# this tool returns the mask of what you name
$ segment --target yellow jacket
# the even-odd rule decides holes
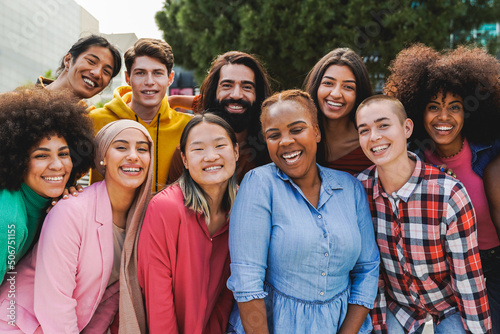
[[[131,101],[132,95],[131,86],[121,86],[114,90],[113,99],[102,108],[98,108],[90,112],[90,116],[93,120],[96,133],[105,125],[116,120],[123,119],[135,120],[141,124],[147,129],[153,140],[155,146],[154,150],[155,154],[152,158],[154,171],[154,177],[153,192],[159,191],[166,186],[166,182],[172,156],[180,141],[181,134],[185,126],[191,118],[190,115],[178,112],[170,107],[168,101],[168,95],[163,98],[159,111],[150,124],[145,123],[126,105]],[[102,176],[96,171],[92,169],[91,178],[91,183],[102,180]]]

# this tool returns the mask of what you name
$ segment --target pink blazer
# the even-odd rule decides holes
[[[16,325],[25,333],[77,333],[82,331],[90,333],[105,333],[118,309],[119,299],[119,281],[107,288],[113,264],[113,239],[111,207],[104,180],[87,188],[76,197],[60,201],[48,214],[43,225],[39,241],[31,253],[21,260],[16,268],[17,272],[15,288],[16,316]],[[0,331],[9,319],[8,307],[13,299],[9,297],[10,281],[5,281],[0,288],[0,321],[4,321],[0,327]]]

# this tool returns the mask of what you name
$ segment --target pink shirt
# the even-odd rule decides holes
[[[457,175],[457,179],[461,181],[470,197],[475,210],[477,221],[477,230],[479,249],[484,250],[490,249],[500,245],[500,241],[490,215],[488,201],[484,189],[483,180],[473,171],[471,162],[472,160],[472,153],[468,142],[465,138],[462,150],[455,156],[448,158],[440,158],[429,150],[424,151],[426,162],[436,165],[446,164],[447,168],[452,170]]]
[[[225,332],[233,302],[233,296],[226,286],[226,282],[230,274],[228,240],[228,222],[210,237],[205,220],[201,215],[195,213],[184,206],[182,193],[178,185],[173,185],[158,193],[149,203],[139,240],[138,253],[138,279],[145,297],[148,326],[151,334],[160,333],[212,334]]]

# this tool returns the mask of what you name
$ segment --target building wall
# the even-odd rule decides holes
[[[43,74],[50,69],[54,74],[63,56],[82,34],[82,17],[86,18],[85,27],[87,31],[99,31],[98,22],[87,13],[82,13],[82,8],[72,0],[28,0],[16,1],[0,0],[0,93],[12,90],[21,85],[35,82],[38,76]]]

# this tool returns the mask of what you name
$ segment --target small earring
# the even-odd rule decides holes
[[[105,164],[103,160],[101,160],[100,163],[101,166],[104,166]]]

